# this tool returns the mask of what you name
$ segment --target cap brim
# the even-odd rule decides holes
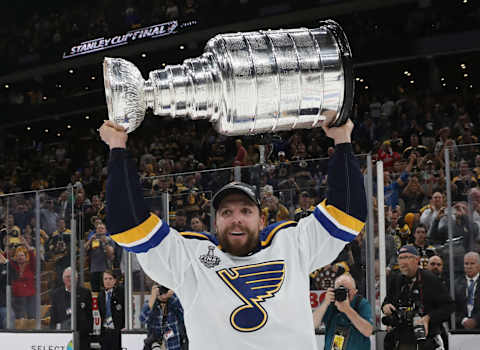
[[[231,195],[229,194],[239,193],[244,195],[252,201],[257,207],[262,208],[259,201],[252,190],[247,189],[241,185],[232,184],[228,184],[221,189],[216,193],[212,199],[213,206],[216,211],[220,204],[226,196]]]

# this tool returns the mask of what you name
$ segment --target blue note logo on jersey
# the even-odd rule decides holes
[[[253,332],[263,327],[266,323],[268,319],[268,312],[259,304],[272,297],[281,289],[285,276],[285,264],[283,260],[255,264],[224,269],[217,271],[218,275],[237,296],[245,303],[234,310],[230,316],[230,322],[233,328],[242,332]]]

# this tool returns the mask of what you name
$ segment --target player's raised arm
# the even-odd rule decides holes
[[[127,250],[139,254],[138,259],[143,268],[152,278],[161,283],[172,288],[178,287],[183,269],[188,265],[189,258],[184,248],[182,240],[178,232],[170,229],[169,225],[154,214],[150,213],[145,202],[141,185],[135,164],[128,158],[126,147],[127,135],[123,128],[110,121],[106,121],[99,130],[101,138],[110,148],[110,158],[108,166],[108,175],[106,192],[107,210],[107,225],[110,236],[118,244]],[[161,246],[161,250],[152,249]],[[150,263],[155,260],[155,264]]]
[[[324,127],[327,136],[333,139],[335,143],[335,152],[330,161],[328,167],[328,189],[326,201],[322,203],[321,207],[325,208],[326,216],[330,215],[336,228],[333,232],[333,235],[345,241],[352,241],[363,227],[367,213],[367,206],[363,175],[360,170],[358,162],[354,156],[351,141],[351,134],[353,127],[353,123],[349,120],[343,126],[336,128],[330,128]]]
[[[339,127],[331,128],[323,127],[327,135],[335,141],[335,152],[329,162],[328,171],[328,190],[326,199],[317,205],[313,214],[299,222],[298,227],[301,233],[298,237],[302,254],[305,258],[307,273],[328,264],[335,259],[346,243],[352,241],[363,228],[366,217],[367,210],[363,176],[359,168],[358,163],[353,154],[351,142],[351,134],[354,125],[350,120],[345,124]]]
[[[127,135],[123,128],[110,121],[106,121],[99,130],[101,138],[110,147],[110,157],[108,165],[108,174],[106,194],[107,210],[107,226],[112,238],[116,235],[134,228],[138,228],[149,219],[150,215],[145,204],[141,187],[135,164],[129,159],[126,149]]]

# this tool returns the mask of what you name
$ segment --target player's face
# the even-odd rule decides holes
[[[245,195],[239,193],[235,193],[227,196],[222,200],[216,213],[216,219],[215,223],[220,244],[225,251],[237,256],[245,256],[257,246],[259,238],[259,233],[263,228],[263,219],[257,206]]]

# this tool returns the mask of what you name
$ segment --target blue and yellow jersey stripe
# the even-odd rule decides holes
[[[315,217],[329,233],[332,236],[347,242],[351,242],[363,228],[364,224],[365,223],[344,212],[332,205],[327,205],[325,200],[321,204],[317,206],[314,212]]]
[[[170,230],[169,225],[164,222],[157,216],[153,214],[151,214],[144,222],[137,226],[121,233],[113,234],[110,237],[118,244],[127,250],[136,253],[141,253],[145,252],[161,243],[161,242],[168,234]]]

